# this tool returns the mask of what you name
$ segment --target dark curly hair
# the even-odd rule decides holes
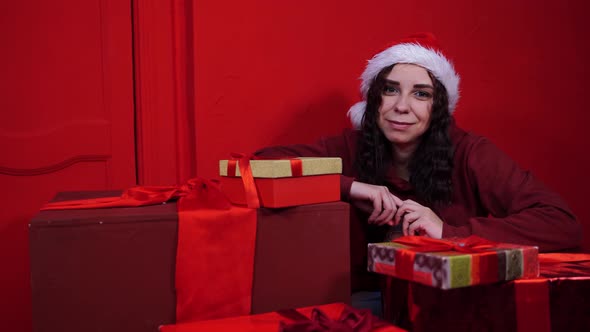
[[[449,135],[449,129],[451,118],[448,108],[448,95],[444,86],[429,71],[434,87],[434,93],[430,126],[423,135],[419,145],[413,155],[409,165],[410,181],[416,192],[418,199],[428,204],[445,205],[450,203],[452,194],[453,147]],[[385,178],[386,173],[393,163],[392,144],[385,136],[378,126],[379,109],[382,102],[382,94],[385,87],[385,78],[391,71],[394,65],[381,69],[368,91],[366,109],[363,117],[355,163],[356,168],[359,174],[359,180],[366,183],[381,185],[386,185]]]

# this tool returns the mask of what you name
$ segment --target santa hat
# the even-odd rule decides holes
[[[366,100],[368,91],[370,86],[376,77],[383,68],[399,63],[416,64],[428,70],[439,81],[445,86],[448,96],[448,108],[450,113],[453,113],[459,97],[459,75],[456,73],[452,64],[443,54],[439,46],[435,36],[431,33],[422,33],[409,36],[399,41],[392,46],[377,54],[369,61],[361,77],[361,83],[360,90],[364,100],[352,106],[348,111],[348,115],[355,129],[361,128],[362,120],[366,107]]]

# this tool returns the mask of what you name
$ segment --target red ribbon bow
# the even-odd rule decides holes
[[[449,240],[435,239],[422,236],[408,236],[400,237],[392,242],[412,246],[404,249],[416,252],[431,252],[454,251],[465,253],[477,253],[486,251],[498,245],[498,243],[473,235],[463,239],[455,241]]]
[[[337,320],[333,320],[326,314],[318,308],[313,308],[310,319],[293,309],[280,311],[278,313],[296,321],[291,323],[280,322],[279,328],[279,332],[321,332],[325,331],[338,332],[368,332],[380,327],[388,325],[371,314],[370,310],[366,309],[355,309],[349,306],[345,306],[340,316]]]
[[[179,210],[198,209],[207,208],[228,210],[231,205],[220,189],[218,181],[199,178],[187,180],[186,184],[179,186],[138,186],[125,190],[119,197],[108,197],[91,199],[73,200],[49,203],[42,207],[41,210],[85,209],[115,207],[133,207],[160,204],[175,199],[179,198],[178,206]]]

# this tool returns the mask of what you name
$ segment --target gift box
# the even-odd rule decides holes
[[[303,158],[260,160],[249,160],[245,158],[237,160],[221,160],[219,164],[222,188],[224,192],[232,203],[242,205],[248,204],[247,199],[250,190],[258,199],[261,206],[275,208],[336,201],[340,200],[340,175],[342,171],[341,158]],[[253,183],[248,183],[250,172]],[[249,177],[243,178],[245,173]],[[245,166],[248,170],[244,171]]]
[[[561,254],[539,254],[541,275],[537,278],[525,279],[446,290],[430,287],[417,283],[388,277],[383,295],[384,315],[386,319],[413,331],[451,331],[455,332],[468,331],[533,331],[538,332],[561,331],[590,331],[590,255],[586,254]]]
[[[353,309],[342,303],[335,303],[326,305],[287,310],[281,310],[269,313],[256,315],[234,317],[230,318],[161,326],[160,332],[234,331],[257,332],[280,332],[313,331],[317,332],[326,331],[377,332],[401,332],[406,331],[385,322],[371,315],[369,311]],[[343,325],[349,328],[343,330]]]
[[[496,243],[475,237],[464,239],[452,239],[438,240],[417,236],[411,236],[398,239],[393,242],[381,243],[369,243],[368,248],[368,270],[442,289],[449,289],[523,278],[537,277],[539,273],[537,256],[539,248],[532,246],[526,246],[501,243]]]
[[[159,325],[174,323],[176,315],[175,272],[179,219],[176,201],[165,204],[137,207],[41,211],[29,223],[33,326],[34,331],[155,331]],[[349,206],[343,201],[280,209],[256,209],[256,230],[251,303],[251,313],[262,313],[282,308],[299,307],[324,303],[350,301],[349,242]],[[69,192],[58,194],[54,200],[59,201],[117,196],[121,192]],[[239,248],[240,244],[229,244]]]

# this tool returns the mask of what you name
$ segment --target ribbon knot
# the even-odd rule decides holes
[[[409,248],[404,248],[404,249],[415,252],[431,252],[454,251],[465,253],[478,253],[486,251],[497,246],[498,243],[473,235],[464,239],[450,240],[435,239],[422,236],[407,236],[401,237],[393,241],[394,242],[410,246]]]
[[[228,210],[231,208],[231,204],[220,189],[219,184],[217,180],[210,180],[199,178],[195,178],[189,180],[186,184],[181,187],[177,193],[181,198],[178,203],[180,210],[202,209],[206,208],[213,209]]]
[[[90,199],[74,200],[59,202],[48,203],[40,209],[42,210],[85,209],[115,207],[133,207],[160,204],[179,198],[178,205],[180,210],[211,208],[209,209],[222,209],[226,210],[230,208],[231,204],[222,192],[217,181],[200,178],[189,179],[186,184],[173,186],[138,186],[127,189],[119,197],[107,197]]]

